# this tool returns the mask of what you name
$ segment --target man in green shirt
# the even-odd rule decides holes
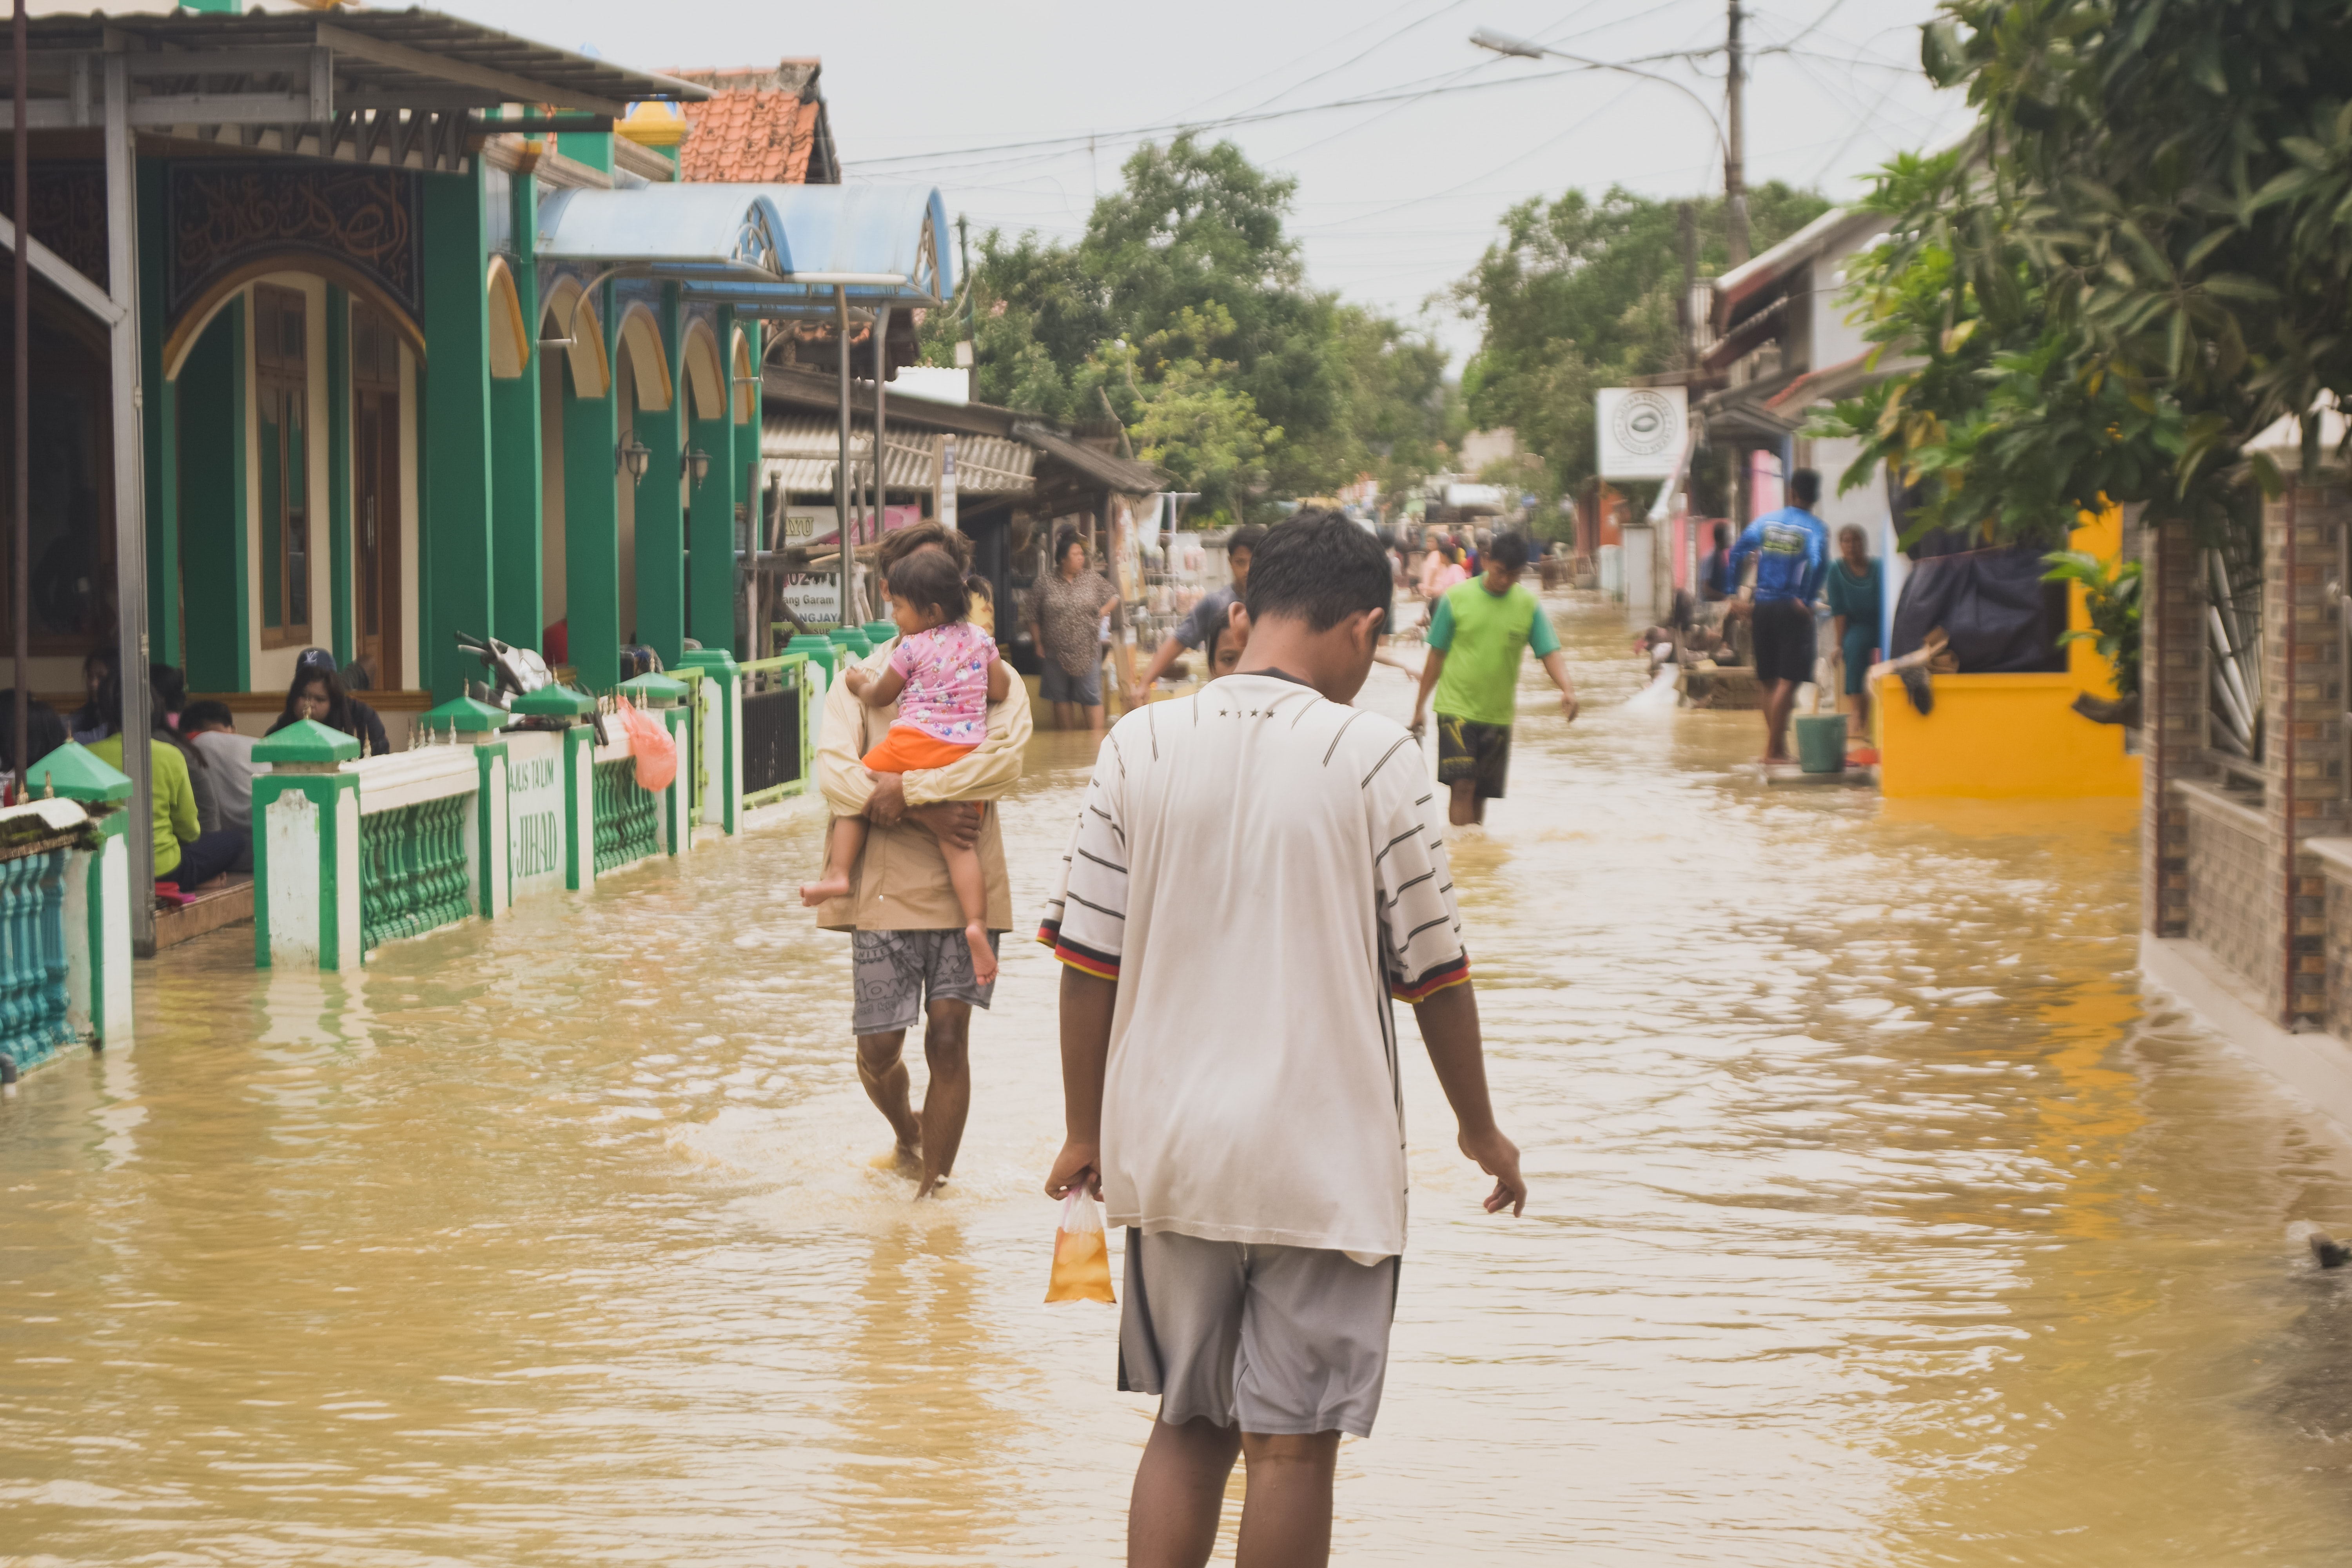
[[[1497,533],[1486,555],[1484,574],[1448,590],[1433,606],[1426,638],[1429,652],[1421,676],[1412,728],[1418,736],[1434,688],[1440,735],[1437,780],[1450,789],[1449,820],[1457,826],[1483,821],[1486,801],[1504,795],[1521,652],[1531,647],[1559,692],[1564,720],[1572,722],[1580,710],[1556,634],[1535,595],[1517,584],[1528,558],[1524,535]]]

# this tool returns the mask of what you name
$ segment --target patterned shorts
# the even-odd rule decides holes
[[[993,984],[977,984],[964,932],[959,928],[895,931],[858,930],[853,932],[854,1008],[852,1031],[860,1036],[899,1032],[917,1026],[927,1001],[959,1000],[986,1009],[992,996]],[[990,933],[991,951],[995,951],[999,933]]]
[[[1476,799],[1498,799],[1505,795],[1512,735],[1512,726],[1489,724],[1440,713],[1437,781],[1449,787],[1463,780],[1474,781]]]

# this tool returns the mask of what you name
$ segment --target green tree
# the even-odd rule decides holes
[[[993,230],[979,237],[972,278],[981,397],[1069,423],[1116,416],[1141,452],[1204,499],[1195,516],[1271,510],[1273,498],[1325,492],[1369,472],[1393,489],[1443,467],[1449,419],[1459,420],[1444,377],[1444,355],[1429,336],[1311,289],[1286,223],[1295,183],[1255,168],[1233,144],[1185,137],[1139,150],[1125,165],[1121,188],[1097,200],[1085,235],[1074,247]],[[947,364],[961,321],[946,312],[925,321],[926,360]]]
[[[1683,259],[1678,204],[1654,201],[1614,187],[1597,201],[1580,191],[1524,203],[1505,213],[1500,235],[1451,293],[1456,309],[1482,324],[1482,342],[1463,376],[1469,416],[1479,427],[1512,426],[1521,447],[1545,458],[1548,496],[1562,495],[1591,475],[1596,458],[1592,395],[1597,389],[1675,367]],[[1769,247],[1827,210],[1823,197],[1774,182],[1750,193],[1751,228],[1759,247]],[[1694,201],[1701,275],[1720,273],[1727,258],[1720,200]]]
[[[2042,537],[2098,498],[2146,503],[2149,520],[2187,517],[2209,541],[2246,534],[2257,503],[2249,479],[2274,488],[2278,476],[2243,446],[2280,417],[2305,417],[2306,460],[2317,458],[2308,413],[2322,395],[2352,392],[2352,9],[2327,0],[1952,0],[1923,37],[1923,63],[1939,82],[1966,86],[1980,119],[1953,156],[1893,168],[1881,187],[1895,236],[1865,275],[1860,298],[1884,342],[1924,355],[1927,365],[1836,416],[1843,428],[1871,431],[1876,455],[1922,480],[1941,520],[2003,537]]]

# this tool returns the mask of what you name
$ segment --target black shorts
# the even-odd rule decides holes
[[[1438,783],[1449,787],[1462,780],[1475,780],[1476,799],[1497,799],[1505,795],[1512,727],[1484,723],[1442,713],[1437,715],[1439,738]]]
[[[1813,680],[1816,654],[1815,621],[1810,605],[1794,599],[1780,599],[1757,603],[1753,616],[1754,667],[1759,682],[1785,680],[1801,683]]]

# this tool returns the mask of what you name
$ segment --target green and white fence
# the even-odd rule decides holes
[[[743,805],[746,809],[774,803],[804,793],[813,778],[814,737],[821,718],[824,687],[821,676],[814,678],[808,657],[803,653],[789,653],[739,665],[742,741],[739,749]]]
[[[256,746],[254,756],[272,770],[256,780],[256,963],[352,968],[381,943],[507,912],[519,899],[583,889],[642,860],[690,848],[701,823],[732,835],[750,807],[803,790],[811,770],[811,695],[798,655],[746,668],[715,653],[671,677],[651,674],[623,684],[620,691],[667,730],[679,758],[674,781],[659,792],[642,789],[625,725],[607,713],[598,741],[595,701],[566,688],[548,688],[516,700],[512,713],[464,699],[421,716],[422,749],[362,761],[351,738],[308,722],[290,726]],[[782,722],[789,743],[781,761],[764,737],[755,793],[746,788],[746,691],[753,725]]]
[[[68,743],[30,769],[28,790],[41,797],[0,811],[0,1081],[9,1080],[76,1042],[96,1047],[131,1039],[131,922],[124,807],[131,795],[130,780],[79,745]]]

